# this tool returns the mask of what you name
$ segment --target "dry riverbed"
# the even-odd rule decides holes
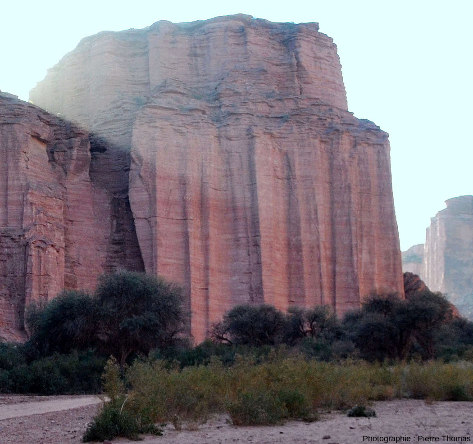
[[[293,421],[280,426],[262,427],[233,427],[222,414],[195,430],[176,431],[172,426],[166,426],[163,437],[145,437],[143,444],[160,443],[164,444],[233,443],[297,443],[348,444],[390,442],[409,443],[432,442],[450,443],[457,442],[473,442],[473,402],[443,402],[429,403],[419,400],[397,400],[373,403],[373,407],[377,413],[377,418],[350,418],[339,412],[324,413],[319,421],[312,423]],[[29,444],[44,443],[53,444],[79,443],[88,423],[99,409],[100,398],[85,396],[32,397],[26,396],[0,396],[0,418],[11,417],[7,419],[0,419],[0,444]],[[131,441],[118,439],[113,442],[123,443]]]

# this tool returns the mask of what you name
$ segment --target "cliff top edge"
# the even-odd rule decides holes
[[[219,16],[213,18],[188,22],[173,22],[166,20],[159,20],[147,27],[141,28],[131,28],[124,30],[116,31],[104,30],[92,35],[87,36],[81,39],[78,45],[79,46],[97,38],[107,35],[118,35],[116,34],[126,35],[152,32],[157,30],[174,29],[178,29],[184,32],[194,32],[208,25],[221,24],[233,22],[240,22],[246,26],[276,27],[290,29],[304,29],[319,32],[319,22],[304,22],[300,23],[290,22],[274,22],[261,18],[256,18],[250,15],[238,14]]]

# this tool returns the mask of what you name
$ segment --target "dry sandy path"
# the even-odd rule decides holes
[[[7,402],[3,404],[0,404],[0,421],[7,419],[55,412],[73,409],[102,403],[102,399],[97,396],[76,396],[72,397],[59,397],[51,399],[46,399],[34,401],[23,401],[16,403]],[[10,397],[10,401],[14,400],[14,397]]]
[[[396,400],[373,403],[373,406],[377,413],[377,418],[349,418],[344,414],[337,412],[324,414],[319,422],[309,423],[294,421],[279,426],[263,427],[235,427],[229,424],[226,417],[222,415],[195,430],[175,431],[172,426],[166,426],[163,437],[145,437],[143,444],[174,444],[279,443],[362,444],[386,442],[394,442],[395,437],[401,437],[400,443],[422,443],[439,442],[445,444],[459,442],[473,442],[473,402],[447,402],[429,403],[419,400]],[[64,408],[82,403],[91,398],[100,401],[97,397],[66,397],[45,398],[31,397],[0,397],[0,412],[9,411],[11,406],[21,404],[28,415],[0,420],[0,444],[58,444],[79,443],[88,424],[99,408],[97,404],[46,413],[31,414],[41,404]],[[118,443],[129,443],[130,441],[123,439],[113,440]]]

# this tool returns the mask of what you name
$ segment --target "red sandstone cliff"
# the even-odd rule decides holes
[[[0,217],[0,336],[10,340],[22,335],[25,305],[34,300],[49,300],[65,288],[74,289],[93,289],[97,278],[105,270],[115,269],[117,253],[114,242],[119,235],[114,223],[114,207],[107,192],[90,177],[93,156],[88,133],[37,107],[4,95],[0,94]]]
[[[134,220],[145,269],[181,283],[186,288],[192,315],[192,332],[196,340],[202,340],[211,324],[235,303],[266,302],[283,309],[293,305],[332,304],[340,314],[359,305],[362,297],[374,290],[403,291],[401,260],[392,196],[388,136],[371,122],[356,119],[348,112],[338,56],[332,40],[319,32],[316,24],[277,24],[240,15],[186,24],[157,23],[148,28],[117,33],[106,32],[84,39],[74,51],[65,56],[30,94],[34,103],[81,124],[98,136],[89,178],[123,206],[115,221]],[[129,195],[132,215],[126,204]]]

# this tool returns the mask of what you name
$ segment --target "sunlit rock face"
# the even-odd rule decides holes
[[[447,208],[439,212],[431,220],[431,225],[427,230],[423,266],[421,276],[432,290],[444,292],[451,302],[455,304],[462,315],[473,319],[473,195],[452,198],[446,201]]]
[[[128,216],[134,223],[145,270],[173,280],[184,286],[192,315],[191,331],[197,342],[204,338],[212,324],[235,304],[267,302],[283,310],[294,305],[330,304],[341,314],[358,306],[363,297],[373,291],[396,291],[403,295],[401,260],[392,195],[388,136],[371,122],[357,119],[348,111],[339,60],[333,40],[318,31],[318,25],[273,23],[240,15],[184,24],[159,22],[143,30],[131,30],[118,33],[106,32],[85,39],[56,65],[31,93],[32,102],[74,121],[96,134],[95,162],[90,168],[90,178],[118,200],[131,202],[117,217],[117,222]]]
[[[119,265],[133,267],[133,260],[127,260],[126,254],[115,243],[125,237],[115,221],[113,203],[107,191],[91,177],[92,154],[89,133],[37,107],[4,95],[0,95],[0,222],[0,337],[8,340],[21,338],[24,330],[24,308],[32,301],[48,301],[65,288],[88,290],[94,288],[97,277],[106,270],[112,270]],[[135,235],[131,220],[130,236]]]

